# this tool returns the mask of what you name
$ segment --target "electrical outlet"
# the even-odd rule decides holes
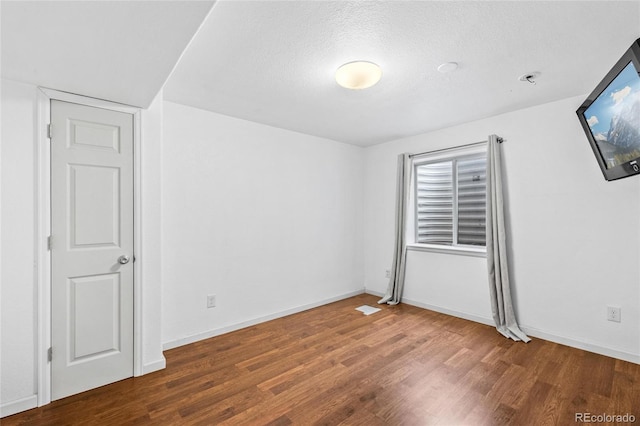
[[[212,308],[216,306],[216,295],[208,295],[207,298],[207,308]]]
[[[390,278],[391,271],[388,268],[385,272],[385,276],[386,278]]]
[[[621,308],[619,307],[611,306],[607,306],[607,320],[610,321],[617,322],[621,322]]]

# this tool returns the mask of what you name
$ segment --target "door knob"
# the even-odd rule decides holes
[[[123,265],[128,263],[130,261],[130,257],[127,255],[123,255],[118,258],[118,262]]]

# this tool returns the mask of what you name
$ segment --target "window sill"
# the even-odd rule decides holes
[[[440,245],[418,244],[414,243],[412,244],[407,244],[407,250],[416,251],[429,252],[476,257],[486,257],[486,247],[479,248],[466,246],[448,246]]]

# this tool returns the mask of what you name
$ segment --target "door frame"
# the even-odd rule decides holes
[[[37,303],[37,337],[36,350],[38,407],[51,403],[51,364],[48,360],[48,350],[51,346],[51,253],[48,248],[48,237],[51,232],[51,164],[50,141],[47,128],[50,123],[51,101],[56,100],[132,114],[133,118],[133,141],[134,245],[133,286],[134,308],[133,341],[134,351],[133,368],[134,376],[143,375],[142,350],[142,279],[141,186],[141,108],[39,87],[37,91],[36,132],[36,163],[35,168],[36,190],[35,199],[36,205],[35,230],[36,263],[34,270],[36,281]]]

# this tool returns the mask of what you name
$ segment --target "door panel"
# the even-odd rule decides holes
[[[91,358],[120,351],[121,345],[121,339],[119,315],[120,307],[120,274],[108,274],[95,276],[79,277],[69,279],[69,299],[68,304],[70,311],[69,326],[70,362],[85,361]]]
[[[52,399],[57,399],[133,376],[133,262],[119,263],[119,256],[133,257],[133,116],[130,114],[58,101],[51,101],[52,136],[51,140],[52,282]]]
[[[70,119],[69,121],[70,127],[69,143],[76,148],[81,149],[85,147],[89,149],[99,149],[119,152],[119,128],[116,126]]]
[[[70,229],[71,249],[82,249],[90,247],[119,247],[120,227],[120,169],[113,167],[105,167],[81,165],[69,165]]]

